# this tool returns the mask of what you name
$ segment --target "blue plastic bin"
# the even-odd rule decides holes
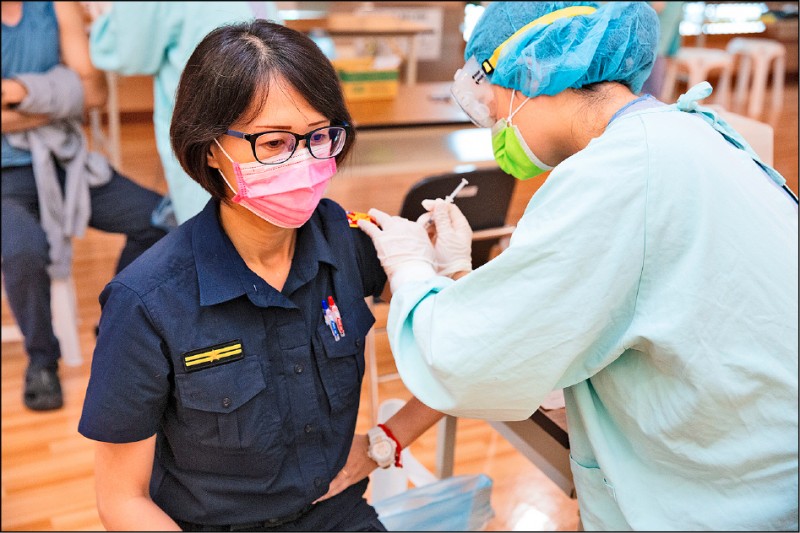
[[[492,481],[488,476],[480,474],[449,477],[420,487],[413,488],[391,497],[373,503],[381,521],[389,531],[481,531],[494,515],[490,501]]]

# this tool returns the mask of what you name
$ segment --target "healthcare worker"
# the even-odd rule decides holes
[[[179,83],[171,130],[172,147],[183,167],[212,197],[202,212],[180,226],[108,284],[101,294],[102,320],[78,432],[97,442],[95,473],[99,514],[106,528],[128,530],[259,531],[385,531],[373,507],[364,499],[368,474],[377,467],[399,466],[400,452],[442,416],[413,398],[384,424],[354,436],[363,377],[365,337],[375,321],[364,298],[382,293],[387,279],[370,238],[350,224],[341,206],[321,197],[356,138],[333,65],[306,35],[277,24],[260,19],[218,27],[206,36],[191,55]]]
[[[399,372],[409,390],[430,407],[458,416],[517,421],[529,417],[551,390],[564,389],[570,438],[571,465],[584,528],[612,530],[798,530],[798,202],[778,173],[766,165],[721,118],[695,104],[711,89],[705,82],[668,106],[649,96],[636,97],[653,64],[658,39],[656,14],[645,2],[592,4],[493,2],[487,7],[466,47],[467,64],[454,83],[454,96],[479,125],[492,128],[493,151],[500,167],[522,180],[552,169],[544,184],[532,197],[505,252],[469,274],[470,230],[456,206],[437,199],[431,208],[437,234],[433,247],[422,224],[370,210],[378,224],[358,223],[373,239],[393,290],[387,330]]]

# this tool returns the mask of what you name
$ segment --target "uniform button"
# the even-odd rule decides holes
[[[226,397],[222,399],[222,405],[224,408],[228,408],[232,404],[232,400],[228,397]]]
[[[294,367],[294,369],[295,373],[300,374],[303,372],[304,368],[302,364],[296,364]]]
[[[320,486],[323,484],[323,479],[318,477],[319,478],[315,478],[314,482],[315,486],[319,487]]]
[[[355,341],[355,345],[358,349],[361,345],[361,341],[360,339],[356,339]]]
[[[313,425],[311,424],[307,424],[304,428],[305,433],[309,433],[313,431]]]

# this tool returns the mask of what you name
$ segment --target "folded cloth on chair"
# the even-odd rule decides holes
[[[30,150],[32,157],[32,163],[37,189],[41,223],[49,242],[51,264],[48,269],[52,278],[63,278],[68,276],[71,268],[71,236],[83,236],[91,215],[90,188],[108,183],[112,176],[111,168],[106,159],[99,153],[89,152],[82,128],[83,90],[79,75],[61,64],[44,73],[19,75],[15,78],[26,86],[28,93],[16,110],[23,112],[41,114],[47,114],[55,119],[51,123],[25,131],[5,134],[8,142],[16,148]],[[65,189],[62,195],[55,166],[56,162],[66,171]]]

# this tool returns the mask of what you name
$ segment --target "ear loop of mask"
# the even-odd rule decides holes
[[[527,103],[527,101],[531,99],[530,97],[526,97],[526,99],[521,103],[517,109],[512,112],[513,104],[516,91],[515,89],[512,89],[512,95],[510,100],[509,109],[509,115],[507,121],[508,125],[512,125],[512,119],[515,114]]]
[[[223,153],[229,160],[233,165],[235,174],[236,172],[236,166],[235,162],[219,143],[215,137],[214,141]],[[231,185],[220,168],[217,169],[226,184],[235,195],[239,194],[237,192]]]
[[[507,124],[515,129],[515,132],[519,141],[520,146],[531,161],[542,170],[551,170],[553,167],[546,164],[537,157],[531,150],[527,144],[522,138],[518,128],[512,124],[512,117],[532,98],[528,97],[512,112],[514,96],[515,96],[516,90],[512,90],[512,95],[509,106],[509,116],[507,120]]]

